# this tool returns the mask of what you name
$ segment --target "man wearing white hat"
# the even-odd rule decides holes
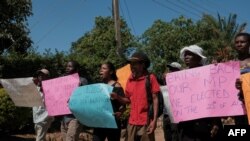
[[[177,62],[172,62],[172,63],[167,65],[167,66],[169,69],[169,71],[174,72],[174,71],[178,71],[182,69],[182,66]]]
[[[169,117],[166,105],[163,110],[163,128],[165,141],[179,141],[178,124],[176,123],[172,123],[170,119],[170,115]],[[167,69],[163,75],[163,79],[164,83],[162,83],[166,85],[166,80],[165,80],[167,73],[175,72],[178,71],[182,70],[182,65],[177,62],[173,62],[169,64],[167,64]],[[167,91],[167,88],[166,89]]]
[[[220,131],[222,127],[222,125],[220,119],[220,118],[213,117],[215,118],[210,117],[210,118],[197,119],[195,120],[180,122],[178,126],[179,128],[179,133],[181,133],[180,138],[181,141],[195,141],[199,140],[200,141],[204,141],[221,140],[220,137]],[[180,59],[182,59],[185,63],[188,68],[194,68],[199,67],[204,65],[207,58],[203,55],[203,49],[200,47],[196,45],[190,45],[192,46],[184,47],[180,52]]]
[[[196,45],[190,45],[192,46],[183,47],[185,48],[181,49],[180,54],[180,59],[184,61],[186,65],[190,68],[194,68],[195,67],[204,65],[207,59],[208,58],[203,55],[203,49],[200,47]]]

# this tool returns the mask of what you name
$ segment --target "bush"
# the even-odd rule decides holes
[[[18,131],[25,131],[23,130],[29,131],[33,131],[32,115],[31,108],[16,107],[6,92],[3,88],[0,88],[0,133],[12,133]],[[28,125],[30,130],[25,130],[27,129]],[[30,126],[32,126],[31,130],[30,127]]]
[[[123,129],[127,128],[128,121],[129,117],[130,109],[130,105],[126,105],[126,109],[125,110],[121,116],[120,121],[121,119],[121,126]]]

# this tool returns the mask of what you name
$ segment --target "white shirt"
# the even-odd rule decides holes
[[[38,106],[40,107],[35,107],[31,108],[33,109],[33,121],[34,123],[38,123],[44,121],[48,118],[48,113],[45,107],[46,106]],[[44,103],[44,98],[43,94],[40,90],[40,87],[37,87],[38,90],[43,100],[43,105]]]

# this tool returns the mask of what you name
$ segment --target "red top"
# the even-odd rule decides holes
[[[147,114],[148,110],[147,95],[145,86],[146,84],[146,76],[143,76],[137,79],[134,79],[131,74],[127,82],[125,93],[125,96],[129,98],[131,102],[130,104],[131,108],[130,111],[129,124],[134,125],[146,125],[147,123]],[[152,73],[150,76],[150,79],[152,94],[158,94],[158,93],[160,90],[160,88],[156,78]]]

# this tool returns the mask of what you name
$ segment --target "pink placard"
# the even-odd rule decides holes
[[[217,117],[226,116],[241,115],[245,114],[244,106],[240,100],[239,102],[237,95],[238,91],[235,87],[236,78],[240,78],[240,73],[239,62],[235,61],[231,61],[229,62],[209,65],[197,68],[185,70],[168,74],[166,78],[167,85],[174,121],[175,122],[185,121],[207,117]]]
[[[49,115],[52,116],[60,115],[71,114],[71,113],[68,107],[68,101],[74,89],[78,87],[79,85],[80,79],[79,81],[79,76],[76,72],[75,74],[70,75],[53,79],[44,81],[42,81],[43,90],[45,97],[45,104]]]

